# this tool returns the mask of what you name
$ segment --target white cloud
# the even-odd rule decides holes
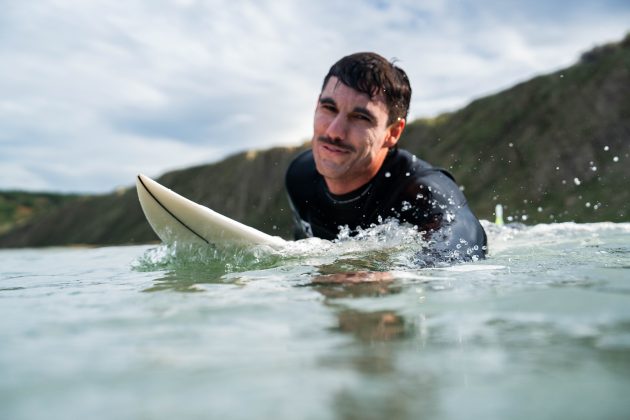
[[[70,191],[107,191],[116,186],[132,184],[135,173],[143,170],[154,176],[166,170],[216,160],[240,150],[300,143],[310,136],[312,111],[321,81],[329,66],[342,55],[361,50],[374,50],[389,58],[396,57],[410,76],[414,89],[411,116],[428,116],[461,107],[474,98],[502,89],[538,74],[569,65],[577,59],[579,53],[599,43],[620,39],[629,28],[630,6],[613,0],[596,3],[564,0],[556,2],[428,1],[254,1],[137,0],[129,2],[53,0],[33,0],[8,4],[0,17],[0,171],[0,188],[48,189]]]

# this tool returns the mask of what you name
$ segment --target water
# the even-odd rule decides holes
[[[198,250],[178,253],[158,246],[0,250],[0,419],[193,419],[200,418],[253,419],[630,419],[630,224],[539,225],[519,230],[488,225],[491,255],[485,261],[420,269],[414,266],[414,252],[419,246],[406,236],[380,232],[334,244],[315,240],[297,243],[282,256],[261,252],[220,255]]]

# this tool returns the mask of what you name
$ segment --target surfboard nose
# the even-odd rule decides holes
[[[146,186],[146,181],[147,177],[146,176],[142,174],[138,174],[136,177],[136,187],[138,194],[142,200],[141,194],[147,192],[148,190]]]
[[[136,178],[136,185],[137,189],[141,189],[148,192],[152,191],[157,188],[159,190],[160,188],[165,189],[165,188],[151,178],[141,173],[139,173]]]
[[[142,208],[149,223],[160,239],[167,244],[175,243],[190,244],[194,243],[211,244],[224,248],[235,245],[246,248],[256,245],[267,245],[277,249],[282,247],[287,243],[281,238],[272,236],[216,212],[184,197],[146,176],[138,173],[136,181],[138,197]]]

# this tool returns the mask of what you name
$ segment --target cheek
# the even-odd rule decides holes
[[[368,155],[372,155],[376,153],[377,138],[374,135],[374,133],[365,133],[364,131],[362,139],[359,145],[359,149],[362,150],[363,154]]]
[[[325,131],[328,126],[330,122],[328,117],[320,113],[316,113],[314,119],[314,127],[315,131],[320,132]]]

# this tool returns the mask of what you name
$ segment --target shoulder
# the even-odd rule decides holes
[[[318,174],[313,157],[312,151],[309,149],[298,154],[291,162],[288,167],[285,177],[285,181],[286,187],[290,195],[294,195],[301,191],[309,191],[309,186],[317,182],[319,174]]]
[[[431,164],[419,158],[405,149],[394,150],[393,160],[395,165],[407,169],[411,176],[429,176],[439,174],[443,174],[454,181],[453,177],[447,170],[437,167],[435,167]]]
[[[399,150],[398,155],[399,165],[403,165],[407,171],[405,174],[409,180],[407,183],[405,190],[414,196],[421,192],[424,197],[441,202],[447,202],[461,205],[465,204],[465,199],[454,178],[449,172],[444,169],[435,167],[405,150]]]
[[[442,182],[448,184],[455,184],[455,179],[447,170],[434,166],[427,162],[421,159],[404,149],[392,151],[392,155],[388,163],[388,170],[392,170],[399,174],[402,174],[411,180],[425,180],[428,182]]]
[[[286,175],[289,177],[298,176],[308,174],[312,174],[313,171],[315,171],[315,164],[312,152],[313,151],[309,149],[302,152],[295,156],[289,165]]]

